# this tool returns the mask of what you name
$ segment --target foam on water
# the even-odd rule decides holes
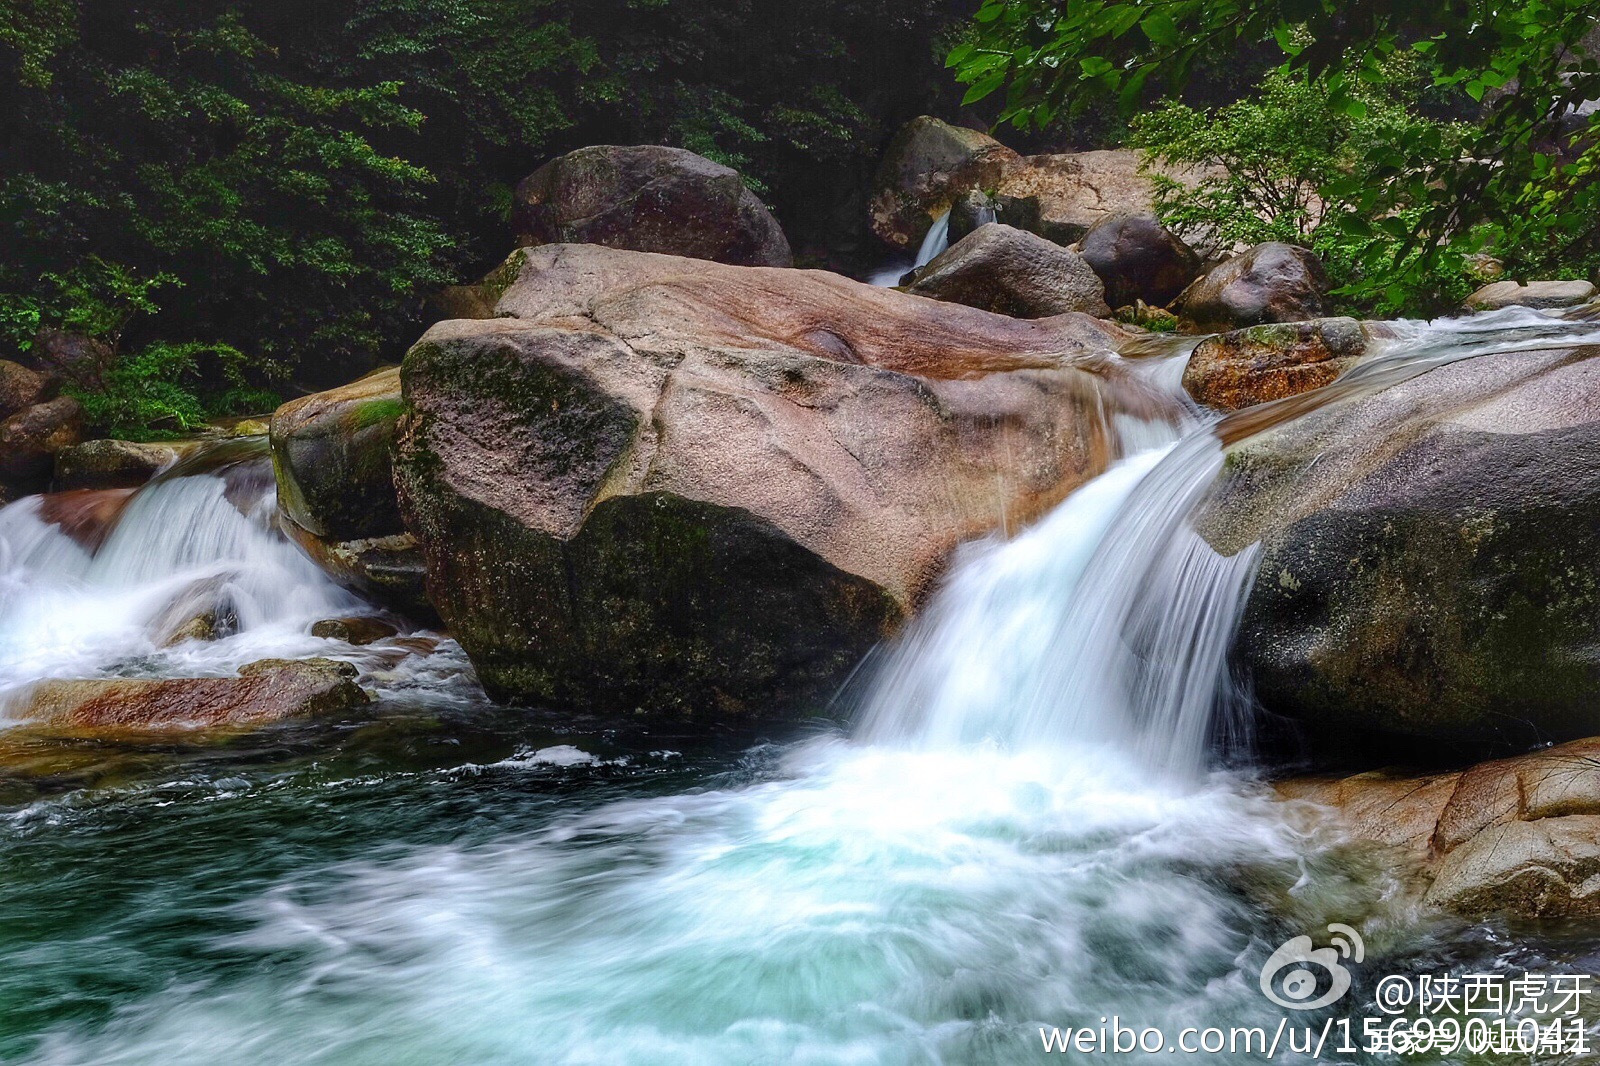
[[[1127,426],[1126,457],[1020,536],[968,546],[925,616],[881,664],[856,737],[803,743],[757,780],[584,806],[576,790],[538,827],[491,838],[409,844],[378,835],[364,855],[300,867],[223,904],[232,931],[207,935],[155,989],[128,999],[102,1024],[61,1021],[44,1033],[35,1060],[50,1063],[1006,1063],[1038,1060],[1037,1026],[1095,1025],[1111,1013],[1140,1026],[1273,1026],[1282,1013],[1255,987],[1262,963],[1282,939],[1339,921],[1361,928],[1374,961],[1428,942],[1392,876],[1299,823],[1242,777],[1206,769],[1218,710],[1236,706],[1223,659],[1253,559],[1221,559],[1190,531],[1187,518],[1222,462],[1216,426],[1195,424],[1177,442],[1148,427]],[[1581,334],[1513,316],[1460,328],[1405,329],[1364,375],[1377,385],[1486,346],[1543,346]],[[470,773],[416,778],[405,795],[437,805],[439,819],[471,819],[486,778],[631,772],[575,743],[535,746]],[[51,556],[81,591],[81,559],[33,534],[11,538]],[[336,814],[382,781],[360,779],[335,803],[307,800]],[[115,930],[64,942],[60,951],[89,950]],[[1134,1054],[1119,1061],[1177,1061]]]
[[[425,687],[429,670],[461,674],[465,664],[383,663],[386,648],[361,649],[309,635],[312,622],[373,609],[335,584],[278,531],[275,495],[262,455],[224,470],[160,478],[132,495],[107,527],[81,531],[78,539],[50,517],[46,497],[28,497],[0,510],[0,709],[38,680],[53,678],[226,676],[259,659],[331,655],[389,671],[382,678],[402,687]],[[215,640],[187,640],[167,646],[173,631],[192,617],[207,612],[225,620],[223,636]],[[440,650],[447,660],[453,644]]]

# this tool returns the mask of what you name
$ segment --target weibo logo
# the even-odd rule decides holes
[[[1293,1010],[1312,1010],[1327,1006],[1342,998],[1349,991],[1352,976],[1340,960],[1347,959],[1356,964],[1364,961],[1364,941],[1354,929],[1344,924],[1332,923],[1327,928],[1332,937],[1330,946],[1313,949],[1312,937],[1303,935],[1292,938],[1277,948],[1263,967],[1259,981],[1262,993],[1275,1004]]]

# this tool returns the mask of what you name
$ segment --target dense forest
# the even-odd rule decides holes
[[[1399,13],[1385,4],[1079,3],[942,0],[826,0],[809,6],[754,0],[701,4],[678,0],[344,0],[327,3],[12,1],[0,14],[0,78],[14,102],[0,119],[0,215],[8,250],[0,264],[0,351],[12,355],[51,345],[73,347],[76,391],[99,429],[133,435],[187,430],[214,416],[265,410],[280,396],[334,383],[401,353],[425,321],[430,293],[481,274],[504,255],[512,187],[547,158],[583,144],[679,145],[736,168],[782,222],[802,263],[859,273],[877,254],[863,210],[875,163],[896,127],[919,112],[1002,129],[1017,149],[1132,145],[1171,165],[1213,167],[1223,179],[1162,190],[1163,222],[1208,229],[1235,246],[1282,239],[1319,252],[1350,311],[1425,314],[1449,307],[1498,269],[1581,277],[1600,255],[1595,149],[1584,119],[1600,68],[1575,46],[1591,28],[1590,3],[1554,0],[1511,7],[1459,2]]]
[[[864,196],[876,155],[898,122],[960,98],[941,61],[967,6],[962,0],[829,0],[808,6],[747,0],[709,5],[672,0],[354,0],[244,4],[222,0],[121,3],[21,0],[0,13],[0,76],[13,103],[0,118],[0,216],[9,248],[0,267],[0,346],[25,351],[45,328],[89,335],[104,346],[101,379],[83,383],[99,423],[184,428],[211,414],[261,409],[264,390],[333,383],[380,359],[394,360],[417,333],[428,292],[492,267],[507,251],[506,213],[513,184],[553,154],[587,143],[660,143],[681,146],[736,167],[779,214],[803,256],[848,255],[864,236]]]

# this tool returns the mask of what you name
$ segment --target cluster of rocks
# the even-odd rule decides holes
[[[283,530],[340,582],[405,615],[443,621],[495,699],[725,725],[821,708],[869,652],[918,611],[960,542],[1029,522],[1117,458],[1112,415],[1177,419],[1176,406],[1115,355],[1151,326],[1202,333],[1182,377],[1193,401],[1229,414],[1217,425],[1228,459],[1196,527],[1218,552],[1260,551],[1233,655],[1267,710],[1303,722],[1310,736],[1396,736],[1520,749],[1544,741],[1576,741],[1552,752],[1419,779],[1391,773],[1281,783],[1284,795],[1341,808],[1355,831],[1400,848],[1427,870],[1439,906],[1536,914],[1594,913],[1600,864],[1600,788],[1561,791],[1563,775],[1593,761],[1600,673],[1600,600],[1591,562],[1600,552],[1600,365],[1586,350],[1480,358],[1377,389],[1349,377],[1383,327],[1328,316],[1326,271],[1309,251],[1276,243],[1223,251],[1155,221],[1151,179],[1127,151],[1022,157],[982,134],[922,117],[894,138],[872,199],[872,226],[890,247],[913,248],[946,211],[953,243],[900,289],[874,288],[828,272],[796,270],[780,225],[733,171],[676,148],[598,146],[550,161],[516,189],[514,254],[479,283],[452,287],[436,301],[443,314],[396,366],[280,407],[269,427]],[[234,679],[53,683],[37,697],[46,717],[70,728],[125,725],[130,714],[159,727],[265,721],[268,697],[295,715],[354,707],[361,689],[335,667],[262,664]],[[46,375],[0,363],[0,440],[39,440],[32,450],[3,451],[5,484],[116,491],[175,461],[171,450],[78,438]],[[1568,306],[1594,297],[1584,283],[1498,283],[1473,296],[1473,308]],[[370,618],[320,622],[317,634],[358,645],[393,636]]]
[[[1136,151],[1115,150],[1022,157],[984,134],[924,116],[908,124],[892,141],[877,175],[870,225],[891,248],[914,248],[940,216],[949,215],[950,248],[914,276],[911,292],[1031,317],[1076,310],[1135,321],[1143,308],[1165,311],[1167,323],[1202,332],[1314,318],[1324,314],[1328,279],[1319,261],[1305,250],[1271,242],[1227,256],[1205,233],[1174,234],[1155,221],[1155,176],[1192,184],[1204,178],[1204,171],[1151,170]],[[1145,322],[1162,318],[1144,313]]]

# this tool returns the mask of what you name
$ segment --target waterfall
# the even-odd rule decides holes
[[[1203,768],[1214,705],[1240,706],[1224,682],[1226,654],[1251,575],[1255,552],[1222,558],[1187,526],[1191,511],[1219,469],[1223,453],[1209,425],[1199,425],[1179,441],[1136,452],[1078,490],[1045,519],[1008,543],[992,539],[966,548],[947,583],[883,668],[860,723],[864,740],[943,750],[991,741],[1006,748],[1108,746],[1133,754],[1144,765],[1190,776]]]
[[[308,637],[308,626],[316,620],[357,610],[360,602],[334,584],[278,532],[270,464],[259,441],[239,460],[237,441],[221,447],[223,468],[186,472],[187,463],[138,490],[81,491],[23,498],[0,511],[0,696],[45,677],[102,677],[132,670],[145,676],[224,675],[257,658],[315,654],[325,642]],[[224,640],[175,641],[179,627],[199,615],[210,615]]]
[[[934,219],[921,244],[914,260],[908,265],[902,258],[874,272],[869,279],[870,284],[882,287],[899,286],[902,277],[909,271],[925,266],[949,247],[950,210],[946,209]]]
[[[1090,747],[1127,757],[1143,770],[1193,780],[1205,767],[1213,735],[1239,739],[1249,733],[1249,701],[1230,678],[1226,656],[1254,573],[1256,546],[1223,558],[1190,528],[1190,519],[1221,468],[1226,445],[1341,399],[1367,394],[1453,361],[1494,353],[1600,343],[1600,326],[1519,308],[1461,319],[1391,323],[1366,360],[1329,387],[1193,424],[1180,441],[1159,443],[1123,430],[1125,458],[1069,496],[1053,513],[1012,540],[989,539],[962,549],[943,588],[880,668],[860,718],[859,735],[866,741],[942,751],[989,742],[1007,749]],[[1193,342],[1150,347],[1139,368],[1151,382],[1174,389]]]
[[[950,209],[947,209],[934,219],[919,248],[913,268],[922,268],[949,248]]]

